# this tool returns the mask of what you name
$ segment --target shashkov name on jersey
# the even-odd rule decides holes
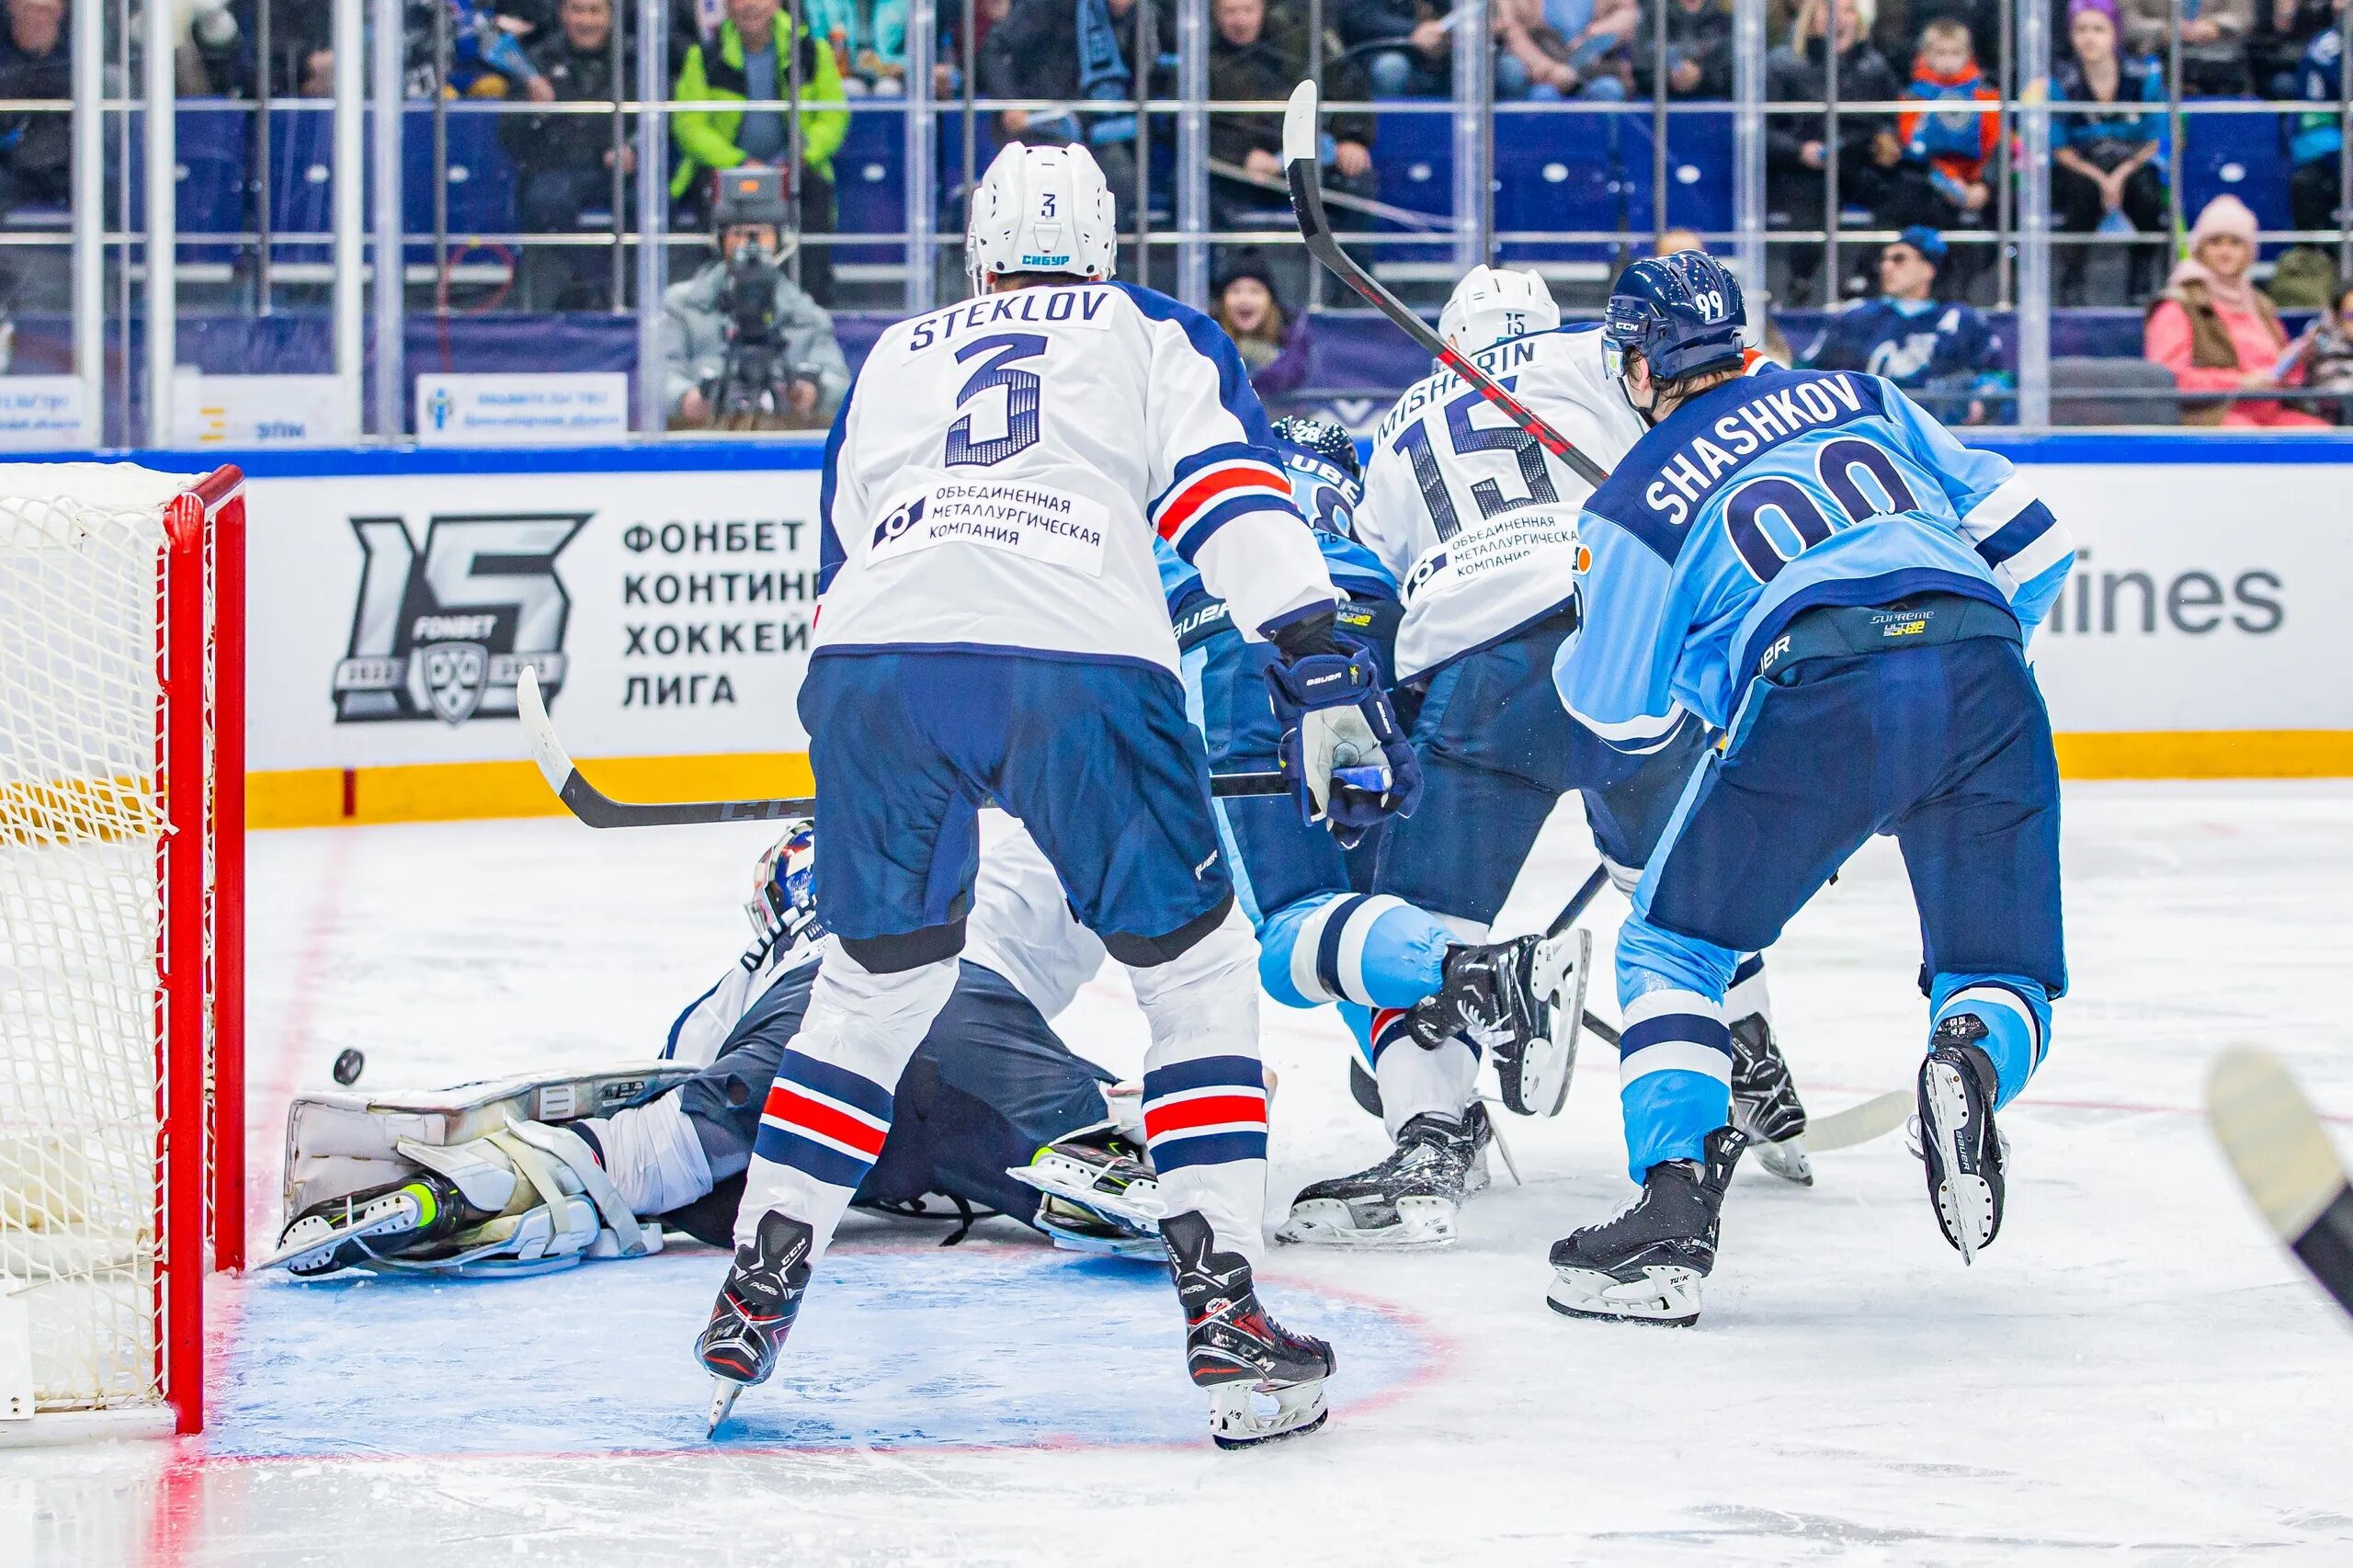
[[[1772,387],[1753,395],[1733,412],[1717,419],[1710,428],[1723,444],[1704,435],[1691,438],[1657,470],[1659,475],[1643,493],[1650,510],[1665,516],[1670,527],[1680,527],[1707,494],[1719,476],[1732,470],[1744,459],[1815,426],[1835,425],[1847,415],[1863,412],[1863,397],[1846,374],[1836,374],[1801,381],[1794,387]]]

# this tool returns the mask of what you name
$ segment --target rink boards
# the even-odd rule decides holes
[[[806,662],[819,573],[819,442],[793,439],[582,449],[292,450],[138,454],[148,466],[196,472],[235,460],[250,474],[249,820],[257,826],[545,814],[559,809],[524,756],[513,695],[520,669],[535,669],[571,750],[611,794],[649,798],[797,792],[809,781],[794,699]],[[2353,625],[2353,442],[2204,434],[1989,438],[2032,472],[2085,553],[2033,650],[2072,778],[2353,776],[2353,688],[2342,680],[2341,629]]]

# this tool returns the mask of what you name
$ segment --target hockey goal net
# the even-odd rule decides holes
[[[243,506],[236,469],[190,478],[119,464],[0,464],[0,1437],[27,1419],[65,1412],[169,1412],[182,1432],[202,1425],[203,1279],[209,1269],[242,1264]]]

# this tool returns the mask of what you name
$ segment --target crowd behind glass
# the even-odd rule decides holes
[[[910,58],[932,62],[923,93],[972,130],[967,163],[1002,139],[1086,141],[1126,207],[1163,205],[1176,117],[1134,107],[1185,91],[1175,5],[1156,0],[943,0],[930,47],[911,51],[907,0],[799,0],[798,16],[776,0],[671,0],[664,71],[672,99],[665,169],[638,167],[636,5],[607,0],[409,0],[405,83],[412,100],[498,106],[495,142],[513,166],[511,229],[522,236],[608,236],[627,230],[642,176],[666,182],[674,230],[718,244],[708,192],[714,172],[800,163],[772,242],[787,257],[776,302],[811,374],[791,392],[789,423],[822,419],[838,394],[830,308],[892,305],[847,287],[834,266],[842,151],[853,111],[906,98]],[[2131,347],[2171,373],[2185,422],[2284,426],[2353,418],[2353,294],[2346,290],[2344,0],[2063,0],[2051,14],[2052,300],[2059,308],[2144,312]],[[2006,418],[2002,316],[2013,301],[2017,86],[2006,80],[2013,22],[1990,0],[1771,0],[1765,65],[1767,282],[1801,358],[1889,373],[1942,392],[1955,418]],[[1395,113],[1461,92],[1459,18],[1427,0],[1208,0],[1206,95],[1214,103],[1266,103],[1313,70],[1327,97],[1324,180],[1369,230],[1405,177],[1380,135]],[[1501,111],[1722,101],[1735,92],[1734,22],[1728,0],[1491,0],[1492,44],[1479,78]],[[1210,109],[1207,125],[1215,311],[1271,395],[1300,387],[1315,290],[1295,252],[1233,241],[1279,212],[1279,116]],[[175,66],[181,102],[321,99],[332,94],[331,6],[319,0],[192,0]],[[0,0],[0,216],[24,231],[71,199],[69,121],[44,103],[71,101],[68,0]],[[2277,150],[2253,175],[2284,182],[2289,229],[2261,229],[2250,206],[2227,191],[2186,210],[2177,144],[2191,116],[2258,99]],[[612,244],[516,245],[500,302],[542,312],[633,309]],[[699,424],[707,411],[690,360],[707,354],[726,263],[717,258],[670,287],[674,423]],[[56,254],[19,245],[5,253],[11,314],[54,304]],[[1658,235],[1651,211],[1630,209],[1619,256],[1724,236]],[[947,168],[938,203],[942,233],[959,228],[957,170]],[[1529,113],[1511,135],[1591,123]]]

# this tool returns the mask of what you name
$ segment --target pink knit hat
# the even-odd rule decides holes
[[[2188,237],[2188,249],[2192,256],[2207,239],[2220,235],[2234,235],[2251,245],[2255,244],[2259,225],[2256,217],[2247,206],[2235,196],[2225,193],[2213,198],[2199,213]]]

